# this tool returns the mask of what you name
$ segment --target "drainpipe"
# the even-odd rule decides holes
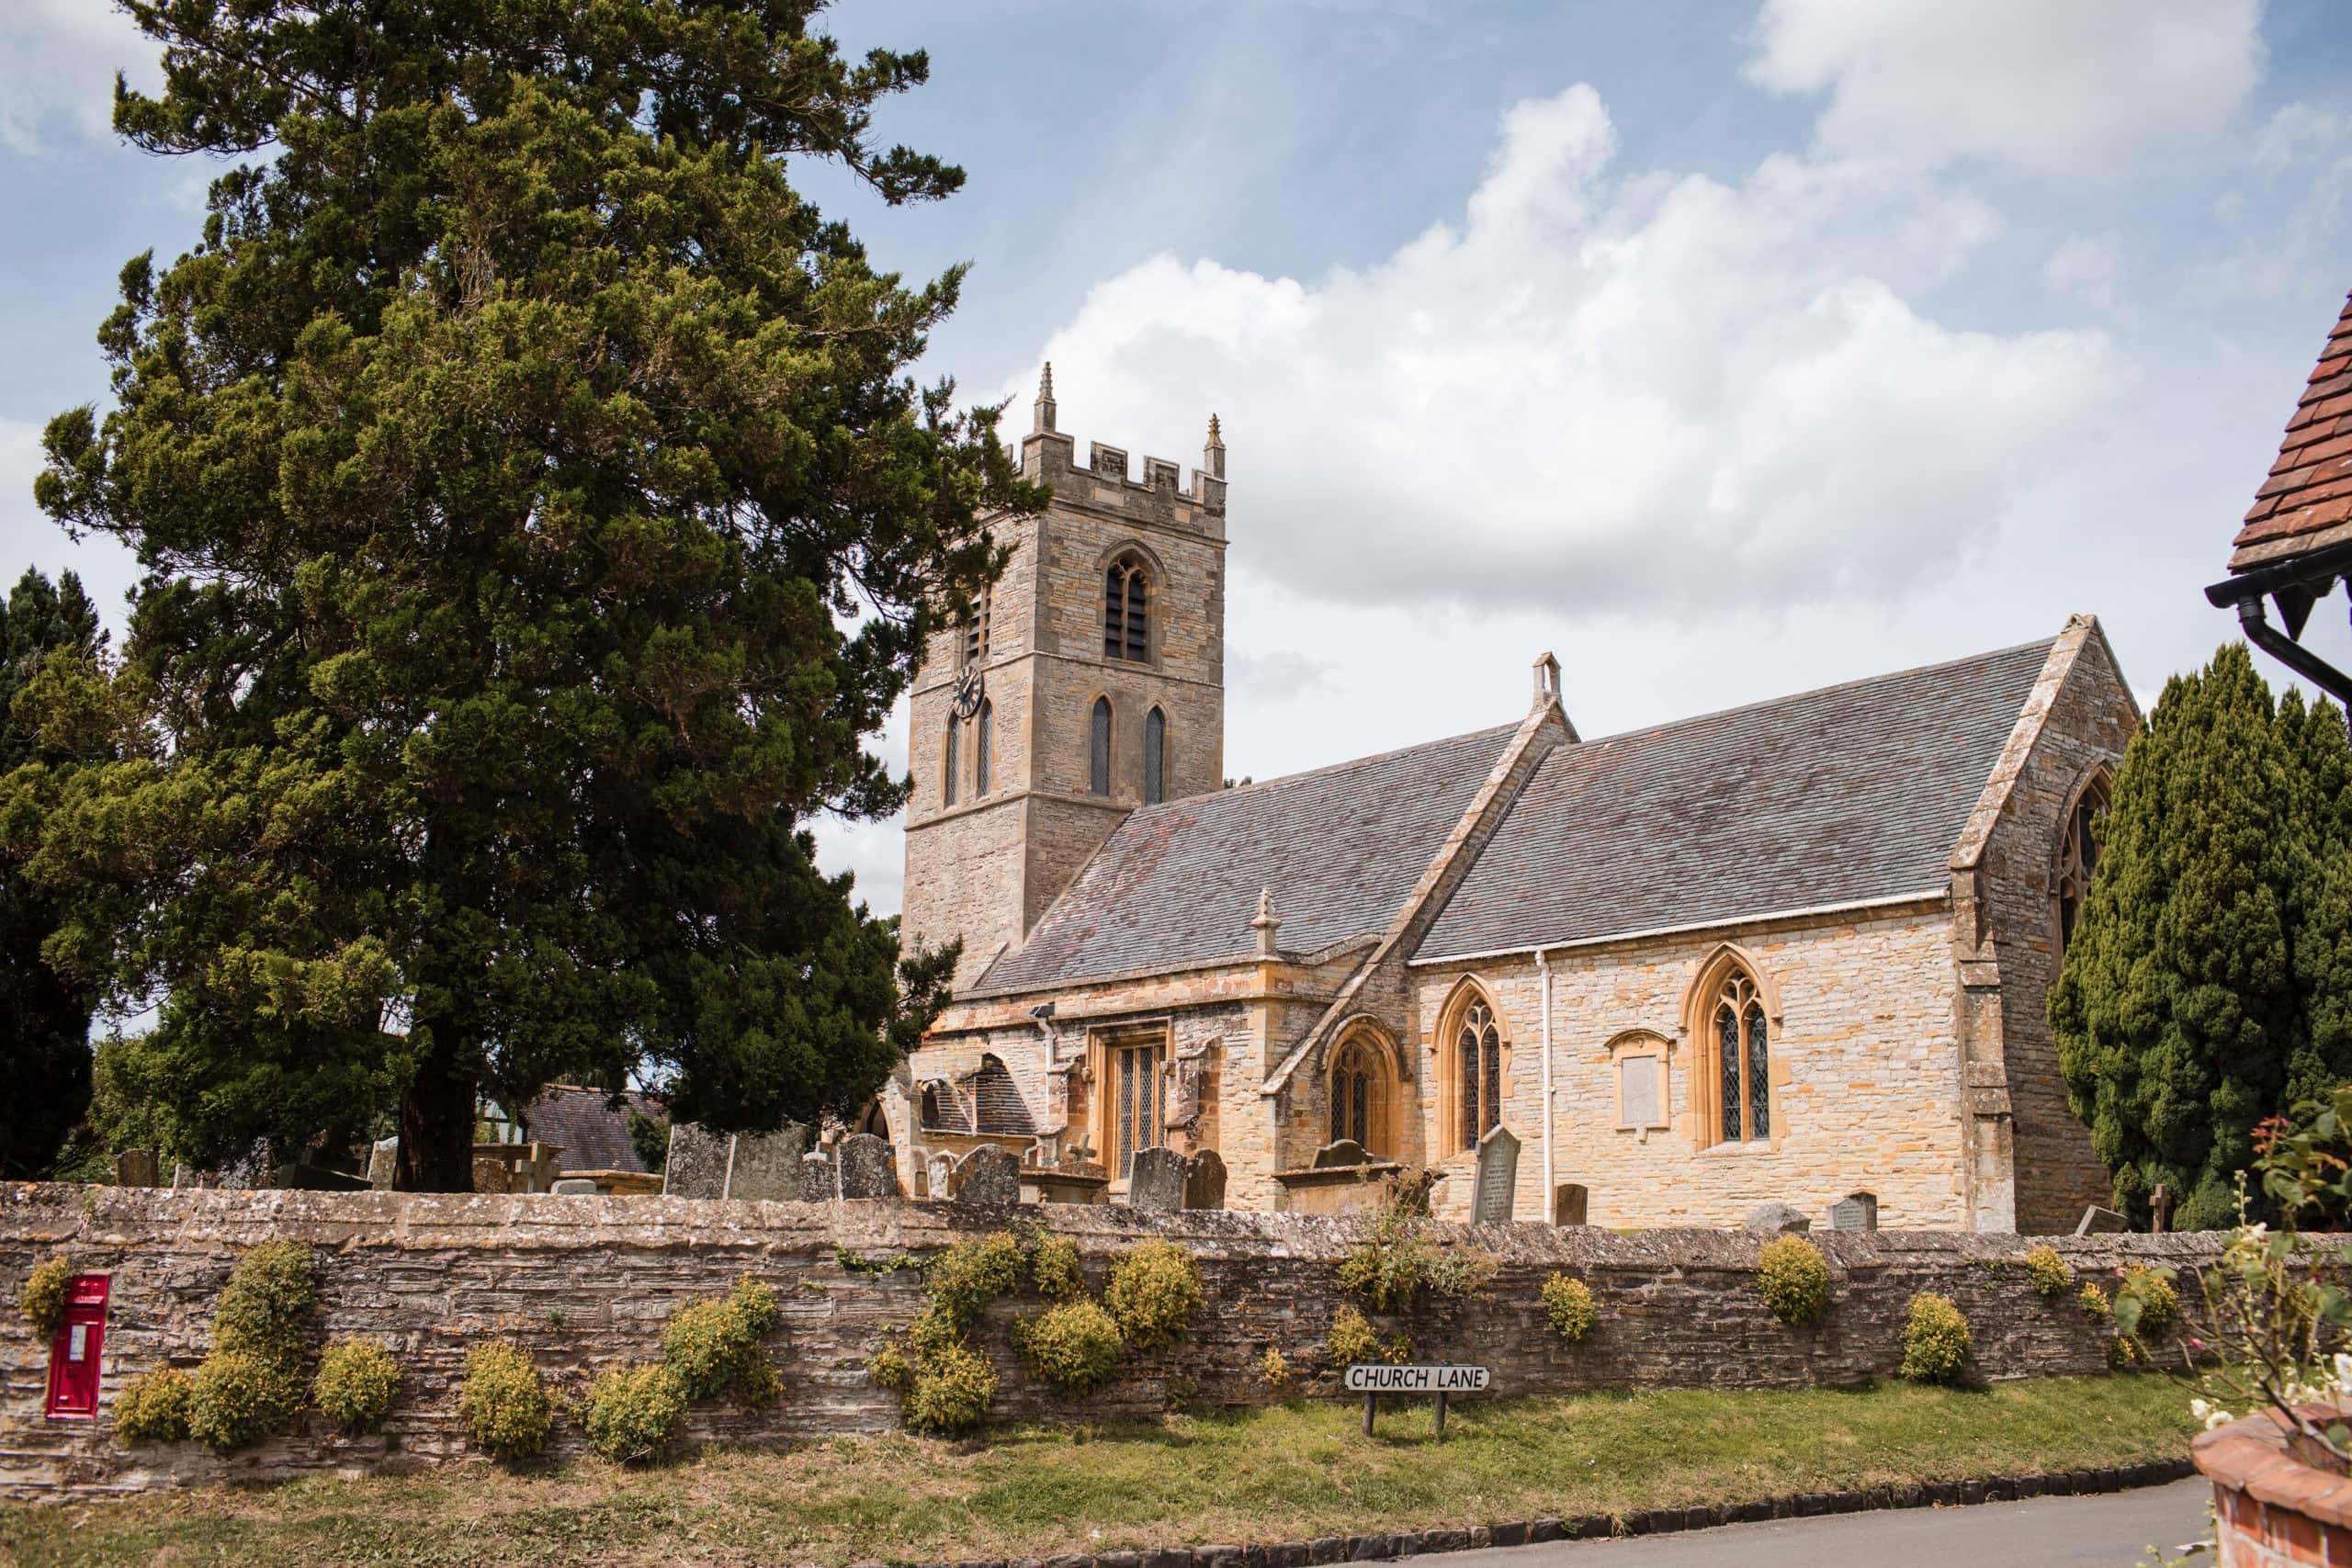
[[[1552,975],[1544,951],[1539,947],[1534,955],[1541,980],[1541,1029],[1543,1128],[1543,1190],[1541,1199],[1544,1218],[1549,1219],[1555,1189],[1555,1150],[1554,1145],[1555,1094],[1552,1032],[1553,1029],[1553,996]]]

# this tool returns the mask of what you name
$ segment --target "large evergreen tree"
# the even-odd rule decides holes
[[[2203,672],[2173,678],[2127,755],[2099,830],[2099,863],[2049,1007],[2073,1110],[2087,1122],[2120,1204],[2140,1217],[2159,1182],[2181,1199],[2177,1224],[2195,1229],[2227,1224],[2235,1216],[2234,1173],[2252,1165],[2256,1124],[2352,1077],[2352,756],[2341,711],[2290,692],[2277,705],[2242,643],[2224,646]]]
[[[53,791],[37,869],[81,914],[68,945],[82,971],[162,1003],[136,1076],[161,1095],[175,1148],[198,1158],[347,1129],[387,1095],[398,1099],[405,1186],[464,1190],[478,1095],[518,1104],[557,1075],[610,1089],[656,1079],[678,1115],[731,1128],[847,1111],[872,1093],[935,1006],[940,964],[898,964],[896,933],[814,866],[808,815],[889,813],[903,791],[862,747],[905,686],[923,636],[963,608],[998,563],[977,513],[1036,504],[981,414],[906,376],[961,277],[906,288],[786,183],[794,159],[832,159],[892,204],[949,196],[961,172],[871,136],[876,103],[926,78],[921,52],[844,61],[794,0],[123,0],[164,56],[160,97],[117,90],[117,128],[148,152],[243,158],[213,185],[201,243],[164,270],[136,258],[102,333],[118,406],[52,421],[38,499],[68,527],[125,539],[148,570],[113,692],[56,697],[130,713],[131,760]]]
[[[55,900],[25,875],[23,864],[6,848],[10,836],[29,843],[39,837],[39,819],[34,816],[15,835],[0,834],[0,1178],[25,1179],[43,1175],[89,1101],[91,1090],[90,1026],[98,987],[62,975],[43,952],[63,922]],[[29,569],[0,605],[0,776],[29,764],[46,772],[65,771],[90,760],[87,735],[40,723],[36,703],[17,700],[52,660],[51,682],[64,677],[67,663],[92,671],[107,639],[94,607],[74,573],[63,573],[55,584]]]

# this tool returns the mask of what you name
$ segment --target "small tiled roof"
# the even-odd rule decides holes
[[[1950,857],[2052,647],[2044,641],[1560,748],[1549,753],[1419,947],[1418,958],[1436,959],[1722,922],[1765,914],[1933,892],[1948,886]]]
[[[2275,462],[2233,544],[2238,550],[2314,534],[2352,521],[2352,298],[2348,299],[2309,378]]]
[[[1270,888],[1281,922],[1277,941],[1285,953],[1310,953],[1385,930],[1490,773],[1517,728],[1505,726],[1298,774],[1138,809],[1125,818],[1071,886],[1053,905],[1023,947],[996,961],[979,979],[979,990],[1012,989],[1245,955],[1256,950],[1252,921],[1261,887]]]
[[[628,1093],[621,1109],[609,1109],[604,1090],[552,1085],[525,1109],[523,1120],[529,1140],[560,1145],[559,1167],[564,1170],[645,1171],[628,1136],[628,1119],[633,1112],[659,1118],[665,1113],[662,1102],[640,1094]]]

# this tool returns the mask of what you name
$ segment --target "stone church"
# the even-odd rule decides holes
[[[879,1107],[912,1188],[939,1159],[993,1143],[1033,1161],[1091,1157],[1117,1197],[1138,1148],[1219,1152],[1233,1208],[1300,1209],[1318,1148],[1353,1139],[1375,1160],[1441,1170],[1440,1213],[1468,1214],[1478,1145],[1504,1127],[1520,1141],[1511,1215],[1615,1226],[1736,1225],[1759,1203],[1792,1202],[1826,1226],[1832,1204],[1868,1193],[1884,1226],[2064,1231],[2108,1184],[2060,1081],[2044,1000],[2096,853],[2090,828],[2140,715],[2097,621],[2079,615],[2045,639],[1600,739],[1578,734],[1550,655],[1534,660],[1528,708],[1484,728],[1290,776],[1227,788],[1222,751],[1227,473],[1217,424],[1188,484],[1175,463],[1093,444],[1082,467],[1057,423],[1049,369],[1021,450],[1023,473],[1055,492],[1042,515],[1000,522],[1012,561],[971,624],[935,637],[913,690],[903,935],[910,944],[963,943],[954,998]]]

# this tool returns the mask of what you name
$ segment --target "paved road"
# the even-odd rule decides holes
[[[2101,1495],[2046,1498],[1950,1508],[1905,1509],[1729,1526],[1679,1535],[1550,1544],[1457,1553],[1429,1561],[1452,1568],[2024,1568],[2062,1565],[2133,1568],[2153,1542],[2171,1553],[2181,1544],[2203,1537],[2211,1483],[2199,1477],[2154,1487]]]

